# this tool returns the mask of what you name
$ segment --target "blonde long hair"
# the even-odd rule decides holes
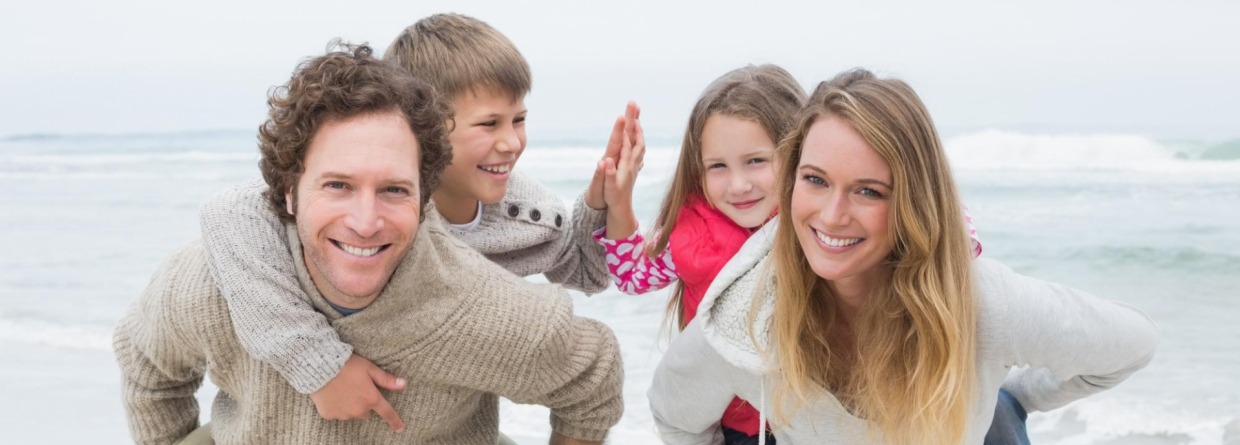
[[[796,114],[804,103],[807,94],[791,74],[779,66],[765,64],[744,66],[726,73],[714,81],[705,89],[692,110],[682,143],[679,158],[668,190],[661,205],[657,220],[646,239],[655,240],[647,245],[646,254],[653,259],[667,248],[670,234],[680,215],[680,210],[692,196],[704,196],[704,170],[701,147],[702,135],[707,119],[716,114],[751,120],[759,124],[773,141],[779,142],[792,127]],[[687,325],[683,302],[683,285],[677,281],[667,307],[668,317],[680,331]]]
[[[812,272],[789,218],[780,218],[773,251],[775,309],[771,319],[768,358],[780,371],[781,378],[774,394],[774,420],[783,422],[824,388],[836,395],[853,414],[870,422],[871,432],[882,434],[890,444],[960,444],[969,425],[976,380],[976,306],[971,287],[969,239],[949,164],[928,112],[916,93],[904,81],[877,78],[867,70],[855,69],[817,86],[795,129],[780,145],[780,206],[789,210],[805,136],[814,122],[828,115],[848,122],[886,162],[893,175],[889,229],[894,239],[894,249],[880,266],[887,278],[863,305],[852,327],[852,340],[839,335],[840,312],[829,284]]]

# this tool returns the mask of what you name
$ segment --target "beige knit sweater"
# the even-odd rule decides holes
[[[353,350],[310,305],[296,283],[290,261],[290,249],[283,235],[283,224],[262,195],[268,187],[262,181],[253,181],[221,192],[202,205],[201,216],[203,238],[215,281],[228,301],[240,343],[251,355],[275,367],[300,393],[309,394],[318,390],[336,376]],[[600,292],[609,282],[604,249],[593,240],[591,233],[605,224],[605,212],[591,209],[579,198],[571,215],[566,211],[563,201],[544,185],[514,170],[502,202],[482,206],[481,222],[475,230],[452,234],[496,263],[519,276],[543,273],[550,281],[588,293]],[[439,215],[432,203],[426,207],[427,217]]]
[[[430,217],[421,226],[411,251],[397,269],[387,287],[369,308],[345,318],[331,308],[314,287],[306,270],[295,227],[286,227],[300,284],[317,310],[326,315],[342,339],[377,365],[410,381],[406,390],[384,394],[408,426],[402,434],[393,433],[381,419],[331,421],[321,420],[310,398],[295,391],[276,370],[248,355],[238,343],[226,304],[212,280],[202,243],[196,242],[174,253],[158,270],[144,293],[121,321],[115,333],[114,346],[124,379],[123,396],[133,439],[139,444],[167,444],[182,438],[197,426],[198,406],[193,394],[207,374],[220,389],[212,408],[212,432],[216,443],[310,444],[314,443],[495,444],[497,436],[497,395],[517,402],[550,406],[553,431],[585,440],[602,440],[621,415],[622,364],[611,329],[596,321],[574,316],[569,296],[557,285],[529,283],[498,266],[445,232],[441,224]]]

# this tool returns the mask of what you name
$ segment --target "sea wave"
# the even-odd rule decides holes
[[[954,137],[943,142],[954,168],[989,170],[997,169],[1070,170],[1108,170],[1175,171],[1202,169],[1240,171],[1240,154],[1232,158],[1229,144],[1210,146],[1204,144],[1166,143],[1140,135],[1109,134],[1087,135],[1035,135],[997,130],[988,130]]]
[[[112,351],[112,327],[96,325],[72,325],[36,320],[17,320],[0,317],[0,342],[10,343],[15,342],[42,345],[65,348],[107,351]]]

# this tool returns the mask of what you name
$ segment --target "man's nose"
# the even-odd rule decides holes
[[[363,238],[367,238],[374,235],[384,227],[384,221],[378,208],[378,203],[373,194],[365,193],[360,193],[352,204],[350,209],[345,218],[345,226],[356,233]]]

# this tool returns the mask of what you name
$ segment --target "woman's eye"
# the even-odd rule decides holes
[[[808,182],[808,183],[821,186],[825,186],[827,182],[820,177],[813,175],[806,174],[802,177],[804,181]]]
[[[863,188],[858,191],[859,195],[860,194],[868,197],[880,199],[886,197],[882,193],[875,190],[871,188]]]

